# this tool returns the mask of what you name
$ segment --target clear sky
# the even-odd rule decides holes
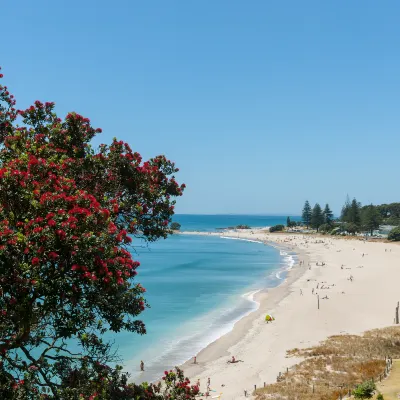
[[[400,201],[399,169],[400,149],[400,1],[340,0],[331,1],[207,0],[200,1],[72,0],[0,0],[1,29],[0,64],[6,77],[3,81],[16,96],[19,108],[27,107],[35,100],[56,101],[59,114],[76,111],[90,118],[95,126],[103,128],[103,133],[96,142],[110,142],[113,136],[128,142],[145,157],[165,153],[181,170],[177,180],[187,184],[185,195],[178,200],[177,213],[286,213],[299,214],[305,200],[329,204],[337,213],[348,194],[365,204]]]

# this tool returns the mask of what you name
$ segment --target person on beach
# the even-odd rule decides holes
[[[235,357],[233,356],[232,355],[231,363],[235,363],[236,361]]]
[[[210,377],[208,377],[208,379],[207,384],[209,388],[210,386]]]
[[[302,289],[300,289],[300,295],[303,295]]]
[[[141,359],[140,366],[140,370],[143,371],[144,371],[144,363]]]

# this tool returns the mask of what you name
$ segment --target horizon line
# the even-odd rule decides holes
[[[232,216],[292,216],[299,217],[302,215],[298,215],[293,213],[272,213],[268,214],[264,213],[176,213],[173,215],[202,215],[213,216],[217,215]]]

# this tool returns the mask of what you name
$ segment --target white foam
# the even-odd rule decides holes
[[[284,258],[285,262],[287,265],[287,270],[291,270],[293,267],[295,263],[295,259],[294,258],[292,255],[289,255]]]
[[[260,303],[254,300],[254,296],[259,292],[260,292],[261,289],[257,289],[259,290],[256,290],[243,294],[241,297],[245,298],[250,301],[259,306]]]
[[[229,318],[229,314],[235,311],[235,306],[230,306],[231,302],[227,302],[225,307],[221,308],[217,308],[214,312],[208,313],[193,319],[183,324],[181,328],[181,332],[188,332],[187,334],[168,342],[163,343],[163,350],[157,354],[151,354],[151,361],[146,364],[146,368],[149,372],[152,370],[156,373],[151,373],[150,380],[154,381],[160,378],[160,364],[166,365],[166,359],[173,359],[172,364],[178,365],[183,363],[190,359],[197,353],[208,345],[231,331],[237,322],[259,308],[260,303],[254,299],[255,295],[262,289],[258,289],[244,293],[240,297],[253,304],[244,312],[239,314],[233,318],[224,322],[218,326],[218,321],[225,317]],[[142,378],[139,374],[134,374],[133,378],[137,380]],[[202,326],[202,333],[199,334],[198,326]],[[132,361],[127,361],[127,367],[131,366]],[[175,358],[172,356],[179,354],[181,355]]]
[[[248,242],[257,243],[263,244],[263,242],[261,241],[246,239],[242,238],[230,237],[224,236],[220,236],[220,238],[224,239],[235,240],[239,240]]]

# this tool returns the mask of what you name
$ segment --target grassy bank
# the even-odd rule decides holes
[[[277,382],[255,391],[256,400],[278,399],[299,400],[313,399],[318,400],[336,400],[347,395],[354,389],[356,385],[371,379],[378,383],[386,377],[386,357],[400,358],[400,327],[389,327],[382,329],[368,331],[363,336],[349,335],[332,336],[317,346],[304,349],[294,349],[288,352],[287,357],[301,357],[305,360],[277,376]]]

